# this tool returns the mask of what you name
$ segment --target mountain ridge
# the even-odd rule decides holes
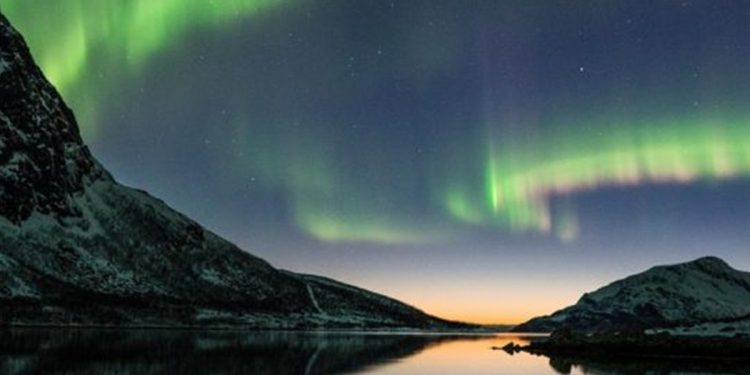
[[[73,113],[36,65],[22,37],[0,12],[0,182],[0,325],[215,326],[292,329],[324,327],[341,328],[397,328],[440,329],[467,326],[434,317],[401,302],[335,281],[325,282],[315,277],[278,270],[262,259],[242,250],[143,191],[120,185],[93,156],[81,138]]]
[[[664,328],[702,324],[707,322],[741,320],[750,316],[750,273],[737,270],[718,257],[707,256],[689,262],[653,267],[643,272],[618,280],[592,292],[584,294],[577,303],[546,316],[534,318],[516,327],[514,331],[553,331],[562,327],[582,331],[602,331]]]

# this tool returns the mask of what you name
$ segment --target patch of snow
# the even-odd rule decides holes
[[[15,176],[17,176],[20,171],[20,165],[25,162],[31,163],[26,154],[14,152],[11,157],[4,165],[0,166],[0,177],[8,178],[12,178]]]
[[[646,331],[647,334],[669,333],[669,334],[677,336],[694,336],[717,337],[732,337],[738,334],[743,334],[750,335],[750,319],[746,319],[734,322],[710,322],[689,326],[661,329],[654,329]]]
[[[200,278],[212,284],[222,286],[226,285],[226,282],[222,276],[222,274],[214,269],[210,268],[203,268],[201,273]]]
[[[312,287],[307,283],[305,283],[308,294],[313,305],[318,312],[323,315],[326,315],[318,303],[317,299],[315,297]]]
[[[21,267],[14,261],[1,254],[0,255],[0,282],[0,296],[9,297],[21,297],[36,298],[40,296],[36,288],[20,277],[16,273]]]
[[[83,194],[78,194],[71,199],[70,205],[78,208],[81,213],[81,217],[76,219],[79,225],[72,225],[68,227],[71,232],[79,236],[84,237],[91,238],[98,235],[105,237],[106,233],[97,217],[96,213],[100,213],[107,212],[109,207],[101,200],[95,189],[91,189],[87,187]]]
[[[38,212],[35,209],[27,219],[20,223],[19,227],[22,233],[48,232],[50,229],[59,227],[57,221],[48,215]]]
[[[1,58],[0,59],[0,76],[2,76],[5,72],[10,70],[10,63],[5,60]]]
[[[216,319],[229,318],[234,316],[234,314],[219,310],[211,309],[198,309],[195,315],[195,319],[200,321],[201,320],[207,320]]]

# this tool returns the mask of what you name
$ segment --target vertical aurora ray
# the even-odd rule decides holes
[[[282,4],[285,0],[223,0],[219,1],[197,0],[120,0],[116,1],[76,0],[47,1],[43,0],[0,0],[0,9],[24,35],[36,59],[47,77],[57,88],[75,110],[84,136],[95,136],[97,124],[97,111],[100,106],[99,99],[104,92],[117,89],[123,82],[113,82],[112,75],[122,79],[134,77],[154,53],[179,40],[190,32],[205,28],[218,26],[260,13],[265,10]]]
[[[750,120],[744,116],[738,116],[733,119],[722,117],[698,119],[675,119],[659,121],[644,121],[635,125],[606,128],[591,126],[575,129],[600,129],[595,131],[569,130],[546,133],[525,144],[522,153],[508,151],[518,147],[497,147],[490,142],[485,168],[485,193],[466,194],[458,198],[452,193],[446,193],[444,203],[446,210],[459,220],[499,225],[517,231],[555,232],[556,236],[565,241],[572,241],[580,230],[572,205],[568,202],[554,216],[550,206],[552,198],[571,196],[581,192],[608,187],[674,183],[679,184],[719,180],[750,176]],[[486,199],[470,199],[482,196]]]
[[[292,120],[251,126],[246,117],[241,117],[234,126],[233,147],[227,150],[227,159],[236,163],[231,169],[235,175],[240,175],[268,189],[284,193],[291,223],[305,233],[320,241],[335,243],[420,244],[441,240],[448,231],[445,227],[438,230],[434,222],[409,219],[407,209],[394,208],[393,195],[388,193],[388,186],[372,186],[358,182],[352,176],[343,174],[340,168],[336,168],[342,161],[335,158],[331,145],[338,137],[319,126],[301,126],[299,122]],[[240,153],[247,154],[244,158],[231,157]],[[360,160],[356,163],[366,163],[368,160]],[[363,175],[368,175],[364,169]]]
[[[110,72],[93,72],[92,67],[105,67],[112,72],[124,72],[119,79],[136,78],[151,56],[203,28],[213,28],[259,14],[266,10],[293,2],[289,0],[121,0],[109,1],[87,0],[63,0],[52,3],[42,0],[0,0],[0,8],[24,34],[41,68],[75,110],[84,137],[96,137],[99,100],[103,91],[115,89],[122,83],[105,76]],[[231,173],[251,178],[267,188],[284,192],[291,212],[290,218],[296,226],[317,239],[335,242],[347,241],[385,243],[419,243],[439,237],[435,230],[403,218],[400,212],[379,207],[386,198],[362,184],[353,183],[335,167],[337,162],[329,152],[335,135],[320,132],[320,128],[299,126],[296,120],[277,118],[265,126],[248,116],[239,115],[233,127],[232,138],[236,140],[227,150],[226,160],[231,160],[233,165]]]

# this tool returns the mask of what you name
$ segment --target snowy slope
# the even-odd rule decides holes
[[[690,262],[676,265],[655,267],[645,272],[615,282],[594,292],[586,294],[574,305],[548,316],[536,318],[517,327],[516,331],[549,331],[562,327],[587,330],[598,330],[684,326],[720,321],[732,321],[750,317],[750,273],[735,270],[722,260],[714,257],[706,257]]]
[[[724,321],[720,321],[700,323],[692,325],[685,325],[676,327],[651,329],[646,332],[650,334],[666,332],[672,335],[681,336],[687,336],[734,337],[738,335],[743,335],[750,338],[750,318],[744,318],[746,319]]]
[[[23,40],[0,14],[0,324],[207,325],[239,324],[262,328],[353,327],[392,327],[437,328],[452,325],[399,302],[369,292],[311,276],[302,276],[277,270],[266,262],[241,250],[144,192],[119,185],[93,157],[82,141],[73,115],[33,61]]]

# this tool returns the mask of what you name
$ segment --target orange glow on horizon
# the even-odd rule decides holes
[[[563,295],[548,293],[525,294],[521,292],[517,293],[504,293],[500,296],[486,290],[465,289],[463,293],[446,293],[438,296],[430,295],[419,295],[403,293],[392,293],[397,298],[418,308],[431,315],[448,320],[487,325],[515,325],[520,324],[538,316],[547,315],[575,303],[580,295],[574,292]]]
[[[551,273],[535,277],[528,277],[537,273],[535,267],[517,267],[510,270],[504,270],[476,272],[470,275],[456,274],[439,277],[420,274],[403,275],[369,279],[337,275],[340,279],[390,297],[415,307],[433,316],[448,320],[487,325],[516,325],[527,321],[535,317],[547,315],[576,303],[584,293],[594,290],[608,280],[617,279],[620,275],[603,276],[584,273],[572,273],[562,269],[559,274]]]
[[[537,316],[549,314],[554,311],[530,311],[526,313],[505,313],[502,311],[488,311],[480,306],[474,306],[473,310],[466,306],[458,306],[454,309],[446,308],[443,306],[427,306],[417,305],[417,307],[431,315],[447,320],[486,325],[515,325],[523,323]]]

